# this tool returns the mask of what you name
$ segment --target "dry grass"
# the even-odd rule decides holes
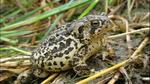
[[[118,84],[123,83],[123,84],[127,83],[131,84],[148,84],[150,81],[150,77],[148,69],[150,69],[149,65],[150,53],[149,54],[150,48],[150,40],[149,42],[150,32],[149,34],[150,29],[149,18],[150,20],[149,5],[150,0],[88,0],[73,1],[67,0],[17,0],[2,0],[0,3],[1,7],[0,8],[0,27],[1,25],[0,32],[0,66],[1,67],[0,82],[2,84],[10,84],[15,81],[16,77],[21,73],[31,68],[30,57],[25,55],[31,55],[32,49],[36,47],[38,43],[47,37],[49,32],[53,31],[56,27],[61,25],[67,22],[73,21],[75,19],[80,19],[85,16],[89,14],[97,14],[103,11],[107,13],[109,18],[111,22],[109,28],[111,29],[107,31],[106,36],[106,46],[104,46],[104,50],[96,56],[91,58],[91,60],[87,60],[87,62],[92,63],[88,65],[94,65],[94,68],[98,70],[98,73],[92,75],[88,77],[79,77],[71,70],[65,72],[52,74],[46,79],[35,78],[32,82],[38,84],[38,83],[47,84],[51,82],[53,84],[63,83],[74,84],[74,83],[79,84],[88,84],[86,83],[93,84],[91,83],[98,84]],[[105,59],[101,58],[102,55]],[[97,62],[95,58],[99,60]]]

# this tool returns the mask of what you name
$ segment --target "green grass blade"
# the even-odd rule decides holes
[[[15,8],[12,8],[5,12],[0,15],[2,16],[6,16],[13,12],[14,11],[15,11],[19,8],[13,7]]]
[[[13,24],[6,26],[1,28],[0,30],[3,30],[15,28],[21,26],[33,23],[40,20],[44,19],[53,15],[60,12],[67,10],[71,8],[73,8],[88,2],[89,1],[91,0],[79,0],[77,1],[72,1],[66,4],[62,5],[58,7],[48,11],[42,14],[38,15],[26,20]]]
[[[54,31],[54,27],[55,28],[57,23],[61,18],[63,15],[64,14],[60,14],[53,23],[48,30],[44,36],[41,41],[43,41],[48,35],[53,29]]]
[[[15,51],[22,53],[22,54],[31,55],[31,52],[28,52],[24,50],[11,46],[9,48]]]
[[[19,41],[17,40],[13,40],[0,36],[0,40],[7,42],[14,45]]]
[[[22,16],[13,21],[14,22],[8,23],[10,24],[8,25],[13,24],[15,23],[26,19],[30,16],[34,14],[40,10],[41,10],[45,7],[49,5],[44,5],[46,6],[40,7],[38,8],[30,12],[29,12]]]
[[[34,31],[25,30],[21,29],[23,30],[13,30],[8,32],[7,30],[7,32],[3,31],[0,33],[0,36],[4,37],[8,37],[6,38],[11,37],[19,36],[31,33]]]
[[[0,23],[1,23],[10,18],[16,15],[20,12],[22,11],[19,9],[10,14],[1,19],[0,18]]]
[[[79,19],[80,19],[89,13],[96,5],[99,1],[100,0],[94,0],[90,5],[78,18]]]
[[[6,47],[2,47],[4,48],[0,47],[0,51],[9,50],[11,48]]]

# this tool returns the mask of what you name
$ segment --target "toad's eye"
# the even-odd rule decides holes
[[[91,26],[96,27],[100,26],[102,24],[97,20],[92,20],[91,22]]]

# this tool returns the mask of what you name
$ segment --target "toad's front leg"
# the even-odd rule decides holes
[[[77,65],[74,67],[73,68],[73,69],[76,73],[77,74],[80,76],[87,76],[91,74],[91,73],[90,69],[84,61],[83,63],[81,63]]]
[[[87,51],[88,47],[86,46],[82,46],[72,59],[72,60],[69,61],[69,65],[74,68],[73,69],[76,73],[76,74],[80,76],[85,76],[89,75],[93,73],[92,70],[94,69],[90,69],[88,65],[87,65],[85,61],[87,60],[85,60],[88,52]]]

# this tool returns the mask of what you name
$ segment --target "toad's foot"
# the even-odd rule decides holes
[[[31,69],[33,70],[29,69],[31,70],[27,70],[23,72],[20,74],[19,75],[17,78],[17,80],[13,83],[16,84],[28,84],[29,83],[30,84],[34,82],[32,81],[38,77],[39,78],[46,78],[49,74],[49,73],[40,69],[35,69],[37,70]]]
[[[17,80],[15,80],[14,84],[25,84],[29,83],[33,80],[34,76],[32,72],[32,70],[27,70],[25,71],[20,74],[19,75],[17,78]]]
[[[74,67],[73,69],[76,73],[77,75],[82,76],[88,76],[92,75],[96,73],[95,69],[91,69],[86,65],[88,64],[83,63],[81,64],[80,64]]]

